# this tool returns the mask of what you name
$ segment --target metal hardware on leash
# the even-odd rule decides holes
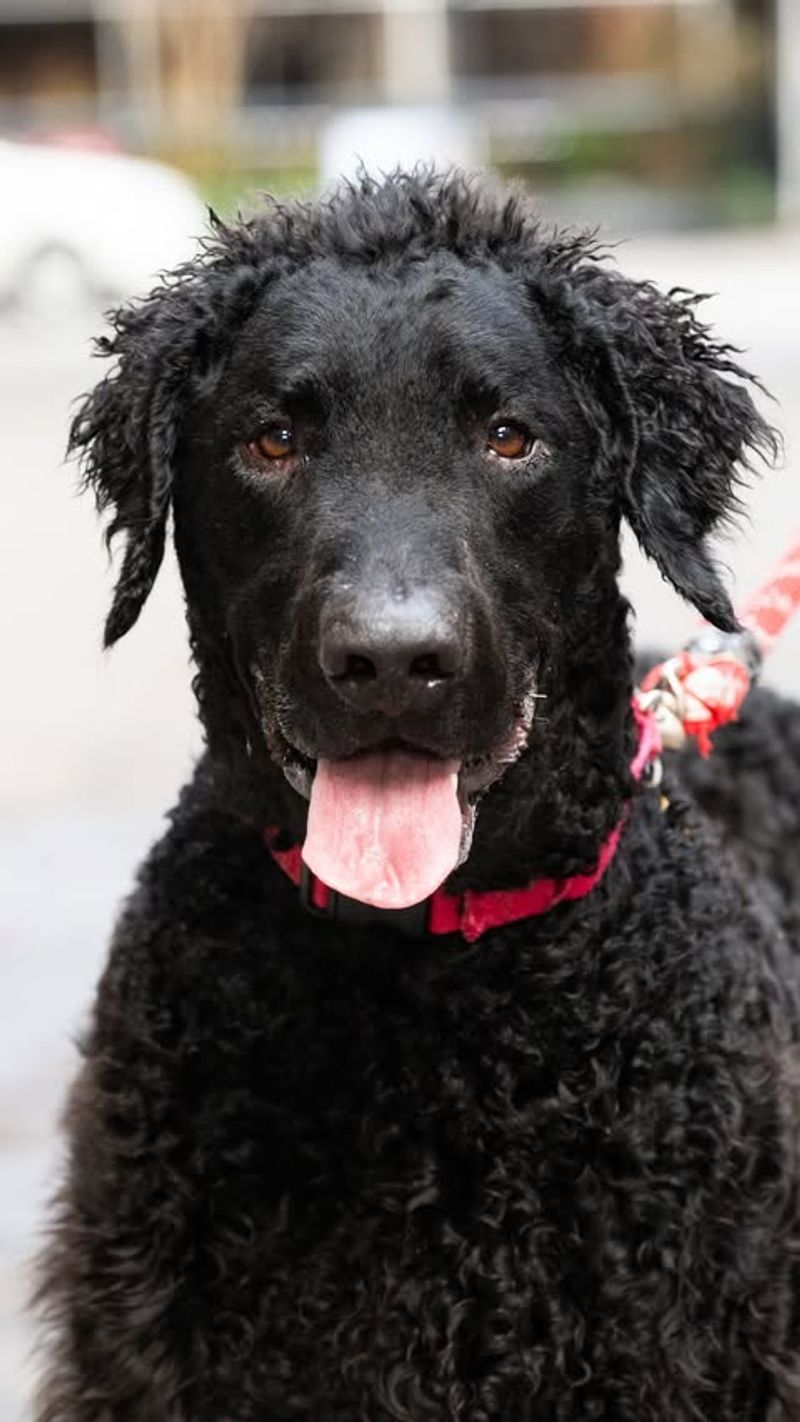
[[[698,736],[702,748],[712,730],[735,717],[748,691],[758,678],[763,659],[755,633],[748,628],[729,634],[707,625],[686,646],[683,652],[663,663],[646,678],[638,697],[640,707],[654,716],[665,749],[682,749],[690,735]]]
[[[751,685],[756,683],[763,666],[763,652],[755,630],[746,625],[739,631],[728,633],[709,625],[705,625],[686,645],[686,651],[710,658],[723,654],[732,656],[746,667]]]
[[[665,662],[660,668],[663,683],[646,692],[639,691],[637,698],[642,710],[654,717],[660,735],[662,746],[668,749],[680,749],[686,743],[687,733],[684,725],[685,699],[681,685],[670,662]]]
[[[702,755],[709,755],[712,735],[719,727],[737,719],[744,700],[760,674],[763,658],[800,604],[800,540],[799,536],[778,564],[772,576],[747,604],[741,616],[742,627],[728,634],[706,624],[681,652],[650,671],[635,696],[640,709],[654,718],[664,748],[679,749],[693,736]]]
[[[655,756],[643,769],[640,782],[643,787],[648,790],[656,790],[660,788],[663,778],[663,763],[660,756]]]

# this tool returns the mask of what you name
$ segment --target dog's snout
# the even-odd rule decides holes
[[[465,648],[463,617],[457,605],[446,596],[433,590],[421,590],[401,599],[386,593],[365,594],[354,600],[332,600],[322,614],[318,657],[325,677],[343,701],[360,710],[380,710],[391,715],[424,708],[441,697],[444,688],[461,674]]]

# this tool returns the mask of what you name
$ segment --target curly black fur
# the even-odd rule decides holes
[[[172,503],[209,751],[146,863],[116,932],[66,1119],[71,1153],[39,1289],[51,1335],[37,1422],[278,1422],[292,1418],[411,1422],[789,1422],[800,1417],[800,1278],[796,859],[800,827],[800,724],[796,710],[761,694],[706,768],[685,760],[667,769],[667,804],[631,786],[627,609],[617,589],[619,519],[625,516],[666,577],[720,627],[734,617],[703,540],[731,510],[738,469],[770,439],[733,360],[696,319],[691,298],[622,279],[585,238],[546,234],[518,198],[499,199],[460,178],[417,174],[344,190],[327,205],[271,207],[251,223],[217,228],[203,255],[141,304],[120,312],[104,349],[118,364],[88,398],[72,430],[89,481],[127,545],[105,639],[112,643],[133,624],[158,570]],[[258,700],[241,648],[268,643],[285,708],[301,656],[291,630],[315,603],[301,576],[290,497],[253,488],[229,452],[253,351],[274,340],[273,364],[282,361],[278,302],[344,313],[342,302],[395,300],[424,356],[423,309],[477,292],[473,338],[503,312],[498,361],[513,343],[508,292],[539,343],[535,379],[558,454],[532,482],[501,480],[485,496],[465,445],[460,461],[469,497],[452,488],[452,521],[466,529],[477,500],[476,561],[458,572],[481,614],[486,672],[510,682],[533,666],[547,703],[523,757],[483,798],[473,850],[452,886],[484,888],[587,868],[633,794],[620,851],[590,897],[488,935],[471,950],[459,940],[406,942],[389,929],[315,923],[263,848],[265,823],[301,836],[306,812],[267,743],[275,685]],[[379,406],[381,354],[373,350],[343,411]],[[430,737],[468,739],[495,711],[493,704],[436,722]],[[327,535],[358,467],[340,462],[324,504]],[[324,583],[323,539],[306,503],[302,545]],[[414,413],[434,449],[437,423],[422,389]],[[389,365],[384,416],[391,424],[401,368]],[[319,713],[318,739],[351,733]]]

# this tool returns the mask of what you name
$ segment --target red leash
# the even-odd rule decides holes
[[[780,561],[773,575],[755,594],[745,606],[741,618],[742,624],[751,629],[759,642],[762,654],[768,653],[776,640],[800,605],[800,535],[799,533]]]
[[[727,635],[706,624],[685,650],[652,669],[645,678],[636,698],[641,709],[654,715],[665,747],[681,748],[689,737],[695,737],[701,754],[707,756],[711,749],[711,736],[718,727],[736,719],[747,694],[757,678],[761,662],[800,605],[800,538],[798,534],[771,576],[745,606],[740,618],[743,630]]]

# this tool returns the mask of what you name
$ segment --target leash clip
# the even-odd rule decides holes
[[[663,762],[660,755],[650,760],[643,768],[640,783],[645,790],[656,790],[660,788],[663,778]]]

